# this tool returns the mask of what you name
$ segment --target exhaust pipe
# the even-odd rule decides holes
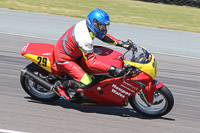
[[[54,90],[53,87],[53,85],[44,80],[38,76],[34,74],[30,71],[25,68],[26,69],[22,69],[21,71],[22,75],[26,77],[31,79],[40,85],[48,90],[48,91],[53,90]]]

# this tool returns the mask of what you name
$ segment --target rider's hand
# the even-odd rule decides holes
[[[126,42],[119,40],[117,44],[117,46],[123,47],[124,48],[128,50],[130,50],[133,45],[133,42],[132,41],[128,39]]]
[[[126,73],[123,71],[123,69],[112,66],[111,66],[108,71],[111,76],[118,77],[122,76]]]

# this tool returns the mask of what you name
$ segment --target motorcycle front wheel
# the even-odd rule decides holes
[[[20,78],[21,85],[25,92],[30,95],[30,96],[36,100],[48,102],[51,102],[56,100],[59,99],[58,95],[51,91],[49,91],[32,80],[33,79],[28,78],[22,74],[21,73]],[[28,65],[27,64],[26,69],[32,72],[36,75],[45,80],[47,80],[47,75],[48,77],[49,73],[40,67],[33,63],[32,63]]]
[[[129,102],[132,107],[138,112],[144,115],[152,117],[160,117],[164,115],[165,115],[170,112],[173,107],[174,103],[174,99],[172,94],[170,90],[165,86],[163,86],[154,92],[154,99],[152,103],[147,103],[145,100],[144,95],[140,94],[143,92],[138,92],[133,96],[129,98]]]

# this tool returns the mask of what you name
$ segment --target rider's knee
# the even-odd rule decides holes
[[[92,82],[92,79],[86,72],[82,77],[80,81],[83,85],[88,86],[90,86]]]

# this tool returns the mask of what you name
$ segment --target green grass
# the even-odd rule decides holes
[[[87,14],[92,10],[96,8],[100,8],[106,11],[110,16],[112,22],[124,23],[140,25],[170,29],[180,30],[187,31],[196,32],[200,33],[200,9],[198,8],[182,6],[159,4],[144,2],[133,0],[0,0],[0,8],[7,8],[11,9],[28,11],[33,12],[37,12],[75,17],[86,18]]]

